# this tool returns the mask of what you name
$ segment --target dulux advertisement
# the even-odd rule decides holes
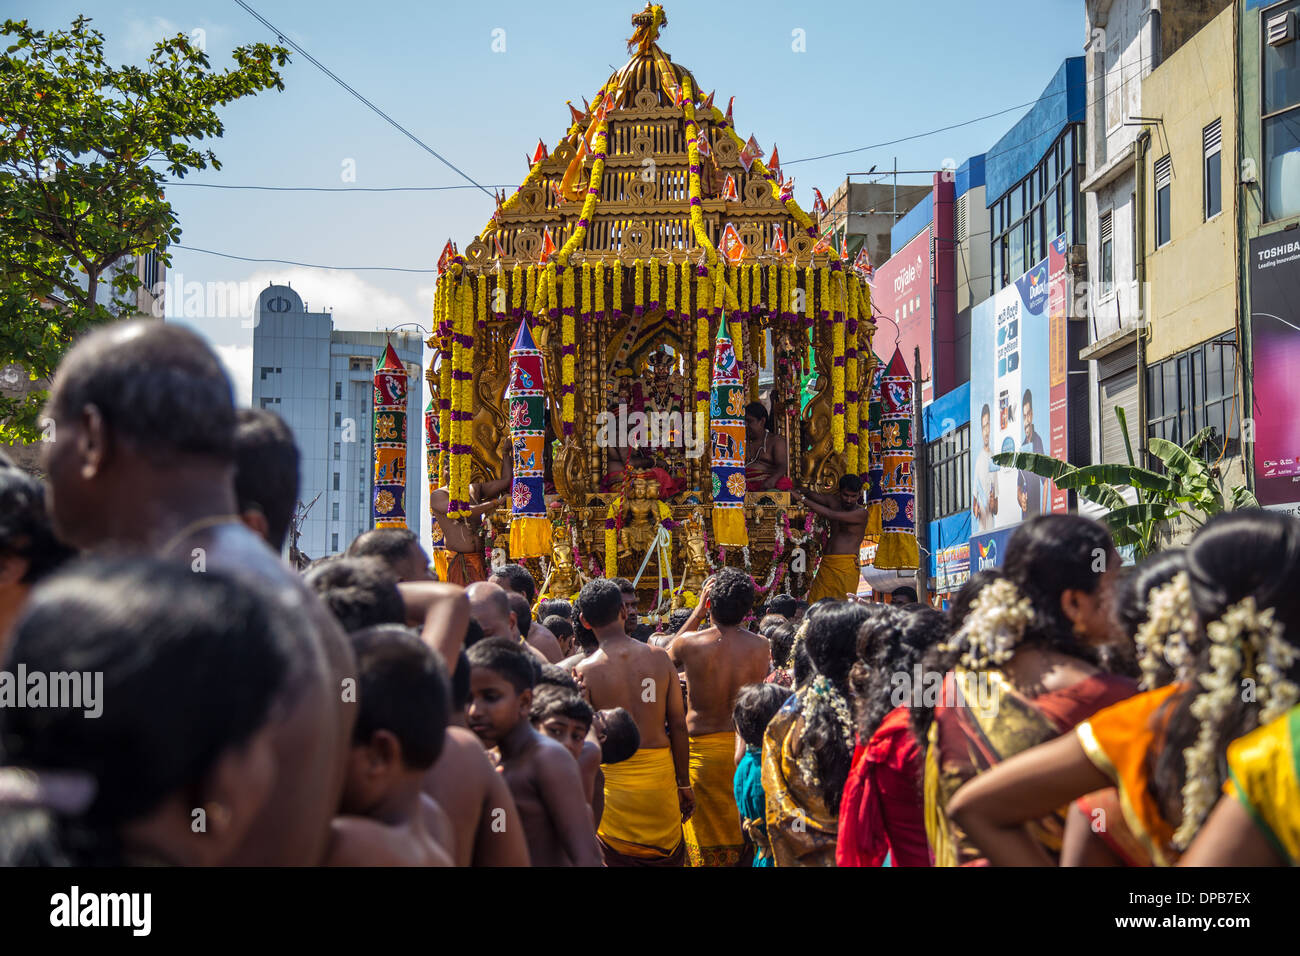
[[[1041,513],[1067,511],[1067,495],[1031,472],[999,467],[992,459],[997,453],[1019,451],[1065,458],[1067,454],[1065,234],[1061,234],[1050,244],[1048,257],[971,311],[971,523],[970,572],[1000,566],[1009,533],[1022,521]]]

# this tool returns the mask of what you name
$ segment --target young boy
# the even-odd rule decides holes
[[[561,685],[546,683],[535,686],[531,709],[531,721],[535,730],[563,744],[578,762],[582,778],[587,803],[595,808],[593,801],[596,781],[600,771],[601,751],[599,744],[588,737],[593,721],[593,711],[590,705],[575,692]]]
[[[771,867],[773,863],[766,828],[765,796],[762,785],[761,754],[764,732],[768,724],[792,694],[791,690],[774,683],[748,684],[739,691],[734,711],[734,722],[737,736],[744,746],[744,752],[737,765],[734,777],[734,795],[739,811],[742,831],[754,847],[753,867]]]
[[[340,816],[334,818],[327,864],[333,866],[450,866],[454,838],[449,820],[434,801],[422,791],[422,778],[442,752],[449,716],[449,691],[439,656],[403,626],[388,624],[366,628],[351,635],[356,662],[356,693],[360,707],[350,750]]]
[[[529,719],[536,671],[525,649],[516,641],[491,637],[472,646],[466,653],[471,665],[470,696],[467,714],[470,728],[487,747],[498,747],[501,757],[501,769],[520,812],[532,866],[600,866],[601,858],[594,827],[583,797],[583,783],[577,766],[563,745],[534,731]]]

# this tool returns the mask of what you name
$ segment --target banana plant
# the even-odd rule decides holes
[[[1159,534],[1169,521],[1181,516],[1199,527],[1210,517],[1225,510],[1259,506],[1255,496],[1244,486],[1233,486],[1225,490],[1214,468],[1199,455],[1203,446],[1213,434],[1213,428],[1204,428],[1182,446],[1160,438],[1149,438],[1148,450],[1163,466],[1162,472],[1140,466],[1135,462],[1123,407],[1114,409],[1124,440],[1128,464],[1104,463],[1078,466],[1041,454],[1018,452],[999,453],[992,458],[1000,466],[1026,471],[1052,481],[1058,488],[1075,491],[1079,496],[1108,509],[1103,518],[1117,546],[1132,545],[1140,558],[1158,550]],[[1137,503],[1130,503],[1123,492],[1126,487],[1134,490]]]

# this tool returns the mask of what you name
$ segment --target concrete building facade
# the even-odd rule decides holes
[[[390,337],[382,332],[335,331],[331,313],[310,313],[299,294],[287,286],[271,285],[260,294],[256,305],[253,350],[252,406],[269,409],[282,416],[293,432],[301,454],[299,500],[309,510],[299,529],[298,548],[312,559],[342,551],[357,534],[370,529],[373,476],[371,429],[374,372]],[[416,466],[407,468],[407,526],[418,535],[423,456],[421,364],[423,343],[419,332],[395,332],[390,339],[411,377],[408,398],[408,460]]]

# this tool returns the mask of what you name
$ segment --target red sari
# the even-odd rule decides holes
[[[837,866],[881,866],[889,854],[893,866],[932,866],[932,860],[925,829],[922,783],[925,755],[910,730],[908,707],[897,707],[886,716],[865,746],[858,743],[841,802],[836,853]]]

